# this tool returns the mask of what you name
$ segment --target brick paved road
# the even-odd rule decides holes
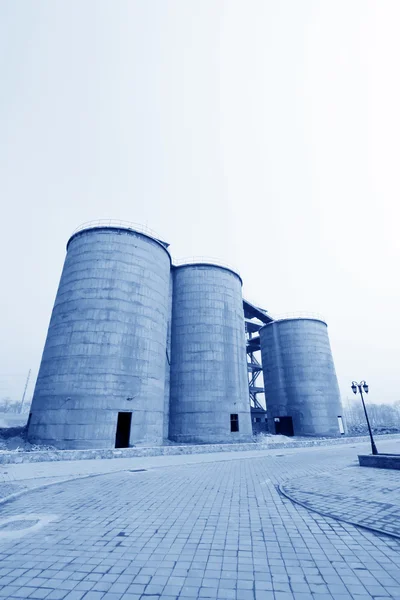
[[[225,600],[327,600],[400,598],[400,543],[385,536],[379,536],[313,513],[282,498],[276,490],[276,485],[293,477],[311,475],[354,463],[358,448],[279,451],[251,459],[224,456],[224,460],[153,468],[145,472],[116,472],[89,479],[65,483],[27,494],[1,508],[1,519],[26,518],[34,524],[40,515],[56,518],[39,528],[23,531],[0,528],[0,598],[46,598],[50,600],[163,600],[205,598]]]
[[[293,499],[312,509],[331,516],[364,526],[383,531],[400,537],[400,472],[395,470],[381,470],[378,475],[375,468],[361,468],[357,466],[351,466],[338,469],[320,475],[296,478],[282,486],[283,492]]]

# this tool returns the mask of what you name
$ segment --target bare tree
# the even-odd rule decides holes
[[[397,402],[392,405],[386,404],[368,404],[367,408],[371,426],[376,431],[400,431],[400,402]],[[361,403],[353,401],[344,406],[344,415],[349,433],[367,433],[367,427],[364,412]]]
[[[20,409],[21,403],[22,402],[14,400],[7,396],[0,399],[0,412],[11,413],[18,413]]]

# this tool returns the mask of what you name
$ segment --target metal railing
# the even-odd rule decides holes
[[[100,227],[114,227],[126,229],[142,233],[158,240],[162,240],[162,237],[158,233],[144,225],[132,222],[125,221],[121,220],[109,219],[100,219],[86,222],[77,227],[72,233],[72,236],[79,232],[84,230],[89,229]]]
[[[326,323],[326,319],[322,314],[313,312],[303,311],[299,311],[297,312],[293,312],[281,314],[274,314],[273,317],[274,321],[284,320],[297,319],[314,319],[322,321]]]
[[[229,269],[240,276],[240,273],[237,267],[233,265],[214,257],[198,256],[194,256],[190,257],[186,257],[181,259],[173,259],[173,266],[179,267],[180,266],[195,264],[205,264],[213,266],[213,265]]]

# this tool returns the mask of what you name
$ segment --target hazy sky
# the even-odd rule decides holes
[[[274,314],[306,310],[322,313],[327,319],[342,396],[351,395],[351,379],[368,379],[371,401],[393,401],[400,398],[399,264],[400,132],[399,34],[400,1],[394,0],[22,0],[0,1],[0,97],[1,299],[0,395],[21,396],[28,368],[36,376],[69,236],[78,224],[92,219],[115,218],[147,224],[170,243],[174,258],[197,255],[218,257],[238,266],[244,279],[244,294]]]

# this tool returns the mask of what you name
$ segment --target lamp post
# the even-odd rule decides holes
[[[354,394],[357,394],[357,389],[360,393],[367,424],[370,438],[371,442],[372,454],[377,456],[378,452],[374,440],[366,408],[363,395],[363,391],[368,394],[369,386],[364,380],[359,383],[353,381],[351,387]]]

